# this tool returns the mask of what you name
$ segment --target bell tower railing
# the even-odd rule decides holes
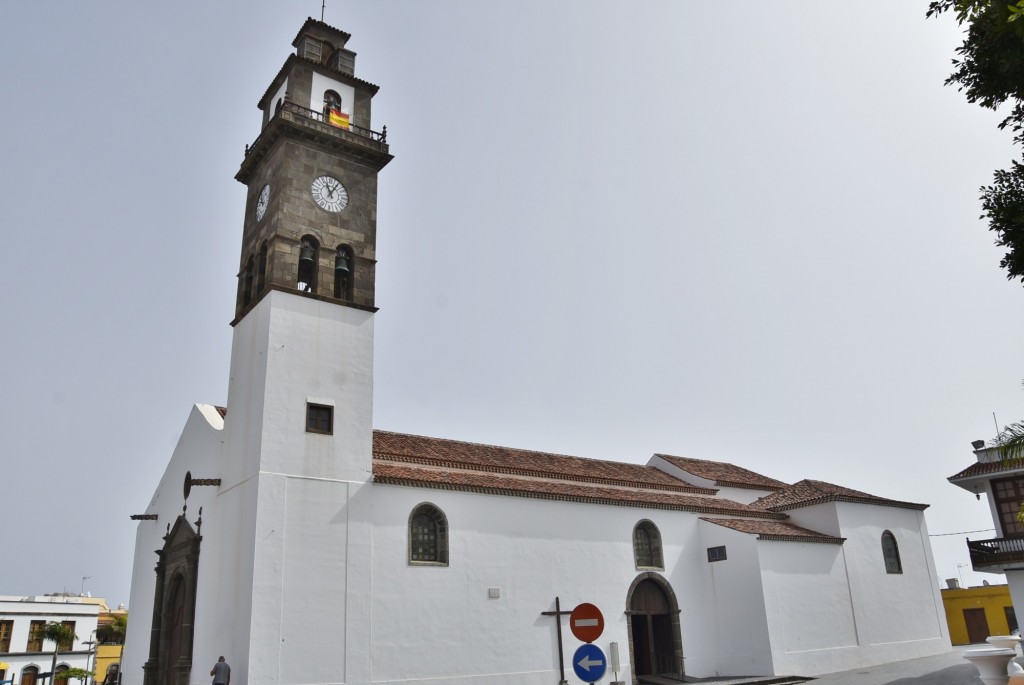
[[[382,151],[387,151],[387,128],[385,127],[379,132],[353,124],[346,126],[341,126],[329,123],[326,115],[322,112],[306,108],[285,100],[274,114],[264,131],[268,128],[273,120],[287,114],[297,115],[308,120],[319,123],[323,130],[333,132],[343,137],[355,136],[363,143],[377,143],[376,147]],[[263,135],[262,131],[254,141],[245,147],[245,155],[248,156],[252,150],[256,148]]]

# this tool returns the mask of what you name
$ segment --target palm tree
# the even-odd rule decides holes
[[[1001,455],[1004,460],[1010,460],[1024,457],[1024,421],[1006,425],[995,440],[993,445],[1001,447]]]
[[[116,637],[120,645],[118,664],[118,682],[120,682],[121,663],[123,659],[123,651],[128,619],[127,614],[122,613],[113,615],[111,622],[108,628],[109,633]]]
[[[57,657],[62,645],[67,645],[67,649],[71,648],[73,642],[77,637],[72,626],[59,622],[53,621],[45,624],[42,633],[42,637],[46,640],[54,642],[54,649],[51,670],[51,683],[53,683],[56,670]]]

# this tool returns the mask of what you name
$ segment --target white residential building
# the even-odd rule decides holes
[[[57,653],[56,666],[58,672],[70,668],[90,669],[92,653],[90,642],[94,640],[101,605],[91,599],[71,595],[56,594],[39,596],[0,596],[0,681],[12,681],[20,685],[34,685],[38,683],[52,683],[53,679],[47,675],[51,672],[56,644],[42,639],[39,633],[47,622],[62,622],[72,627],[76,636],[71,644],[61,645]]]

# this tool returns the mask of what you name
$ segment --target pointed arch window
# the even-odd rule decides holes
[[[887,574],[902,574],[902,567],[897,542],[894,535],[887,530],[882,533],[881,540],[881,546]]]
[[[353,293],[354,271],[355,266],[352,249],[347,245],[339,245],[336,250],[335,263],[334,297],[342,300],[351,301]]]
[[[448,527],[446,518],[443,512],[433,504],[423,503],[414,508],[410,515],[409,522],[409,565],[425,565],[448,566]]]
[[[664,565],[660,533],[657,527],[650,520],[642,520],[636,524],[633,533],[633,541],[635,565],[637,569],[655,569],[664,570]]]
[[[319,260],[319,242],[312,236],[307,234],[301,238],[299,252],[299,259],[297,273],[297,289],[303,292],[312,293],[317,293],[317,280]]]

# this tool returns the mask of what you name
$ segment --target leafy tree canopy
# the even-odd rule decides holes
[[[955,51],[957,56],[953,61],[954,71],[946,81],[946,85],[957,85],[970,102],[992,110],[1010,108],[998,127],[1002,129],[1008,128],[1013,132],[1015,144],[1024,146],[1024,0],[1020,0],[1015,4],[989,0],[932,0],[927,13],[928,17],[953,12],[959,24],[966,27],[964,43]],[[993,184],[980,188],[983,213],[981,217],[989,220],[989,229],[996,234],[996,244],[1007,249],[1000,263],[1010,280],[1020,278],[1024,283],[1024,164],[1014,161],[1011,169],[995,171]]]

